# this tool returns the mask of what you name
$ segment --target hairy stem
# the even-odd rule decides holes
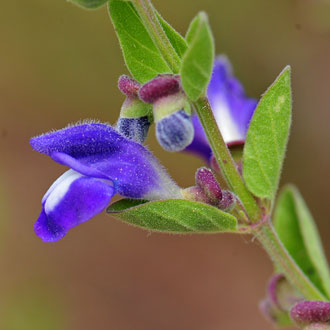
[[[178,73],[180,69],[180,65],[181,61],[179,57],[166,35],[156,15],[155,10],[150,1],[151,0],[131,0],[149,34],[165,60],[173,72],[174,73]]]
[[[267,222],[262,226],[255,230],[254,233],[260,242],[263,246],[277,268],[284,274],[287,279],[300,293],[304,295],[307,300],[318,300],[327,301],[326,297],[321,293],[302,271],[292,258],[280,240],[273,227],[271,223]]]

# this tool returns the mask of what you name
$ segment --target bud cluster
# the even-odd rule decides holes
[[[190,187],[182,191],[185,198],[206,203],[217,207],[222,210],[227,212],[231,211],[234,207],[236,203],[236,198],[233,193],[227,190],[222,190],[212,171],[206,167],[202,167],[197,170],[195,177],[196,186]]]
[[[156,128],[156,136],[159,143],[165,150],[174,152],[182,150],[192,142],[194,134],[194,130],[191,118],[190,106],[181,86],[179,75],[162,74],[143,85],[141,85],[136,81],[126,76],[121,76],[118,83],[118,86],[122,93],[126,95],[126,99],[122,106],[120,117],[117,124],[118,131],[127,137],[141,143],[145,141],[151,123],[155,120]]]

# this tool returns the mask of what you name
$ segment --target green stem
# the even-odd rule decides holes
[[[152,39],[170,68],[174,73],[179,73],[181,60],[166,35],[158,19],[154,8],[149,0],[131,0],[149,34]]]
[[[248,216],[252,222],[259,222],[261,215],[261,211],[253,197],[246,187],[237,169],[234,161],[228,149],[219,129],[207,98],[205,97],[200,99],[194,104],[199,118],[204,129],[215,157],[226,179],[228,184],[232,190],[239,198],[243,204]]]
[[[318,300],[327,301],[326,297],[321,293],[302,271],[292,258],[280,240],[273,227],[269,221],[254,231],[254,233],[265,249],[271,258],[276,267],[282,272],[291,284],[298,289],[299,292],[304,295],[307,300]]]

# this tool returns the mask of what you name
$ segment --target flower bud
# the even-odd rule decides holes
[[[172,152],[181,151],[192,142],[194,135],[194,129],[190,114],[190,107],[186,97],[181,88],[178,76],[168,75],[160,75],[142,86],[139,91],[140,99],[147,103],[153,104],[153,113],[156,124],[156,137],[161,146],[166,150]]]
[[[308,327],[308,329],[322,329],[329,329],[330,325],[330,302],[320,301],[304,301],[297,304],[291,309],[290,314],[291,318],[298,326],[303,327]]]
[[[222,191],[219,184],[211,170],[205,167],[203,167],[198,169],[195,176],[196,184],[201,188],[212,203],[216,205],[222,198]]]
[[[223,190],[222,193],[222,198],[219,203],[218,206],[221,210],[228,212],[229,212],[235,207],[236,203],[236,198],[233,193],[227,190]]]
[[[140,87],[139,83],[133,79],[124,75],[120,77],[118,82],[118,86],[122,93],[126,95],[126,98],[121,108],[120,117],[117,123],[117,130],[126,137],[135,141],[142,144],[145,140],[147,136],[150,125],[152,121],[152,106],[141,101],[138,96],[138,92]]]
[[[182,150],[192,142],[194,134],[194,131],[192,123],[191,118],[184,110],[180,110],[167,116],[156,122],[156,136],[158,141],[163,148],[168,151],[173,152],[177,152]]]
[[[118,87],[123,94],[129,97],[136,97],[138,94],[139,90],[141,86],[140,83],[126,75],[121,75],[118,81]]]
[[[141,100],[147,103],[153,104],[162,98],[171,95],[178,93],[180,90],[180,84],[178,76],[169,75],[165,74],[166,75],[160,75],[145,84],[141,87],[139,91],[139,95]]]

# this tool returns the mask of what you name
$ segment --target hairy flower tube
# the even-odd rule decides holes
[[[244,143],[249,124],[257,104],[256,99],[246,97],[242,84],[233,75],[233,71],[230,63],[226,56],[222,55],[215,59],[212,76],[207,91],[208,98],[212,108],[213,113],[219,128],[225,141],[229,146],[232,145]],[[193,141],[185,150],[197,154],[209,162],[212,152],[202,126],[196,113],[192,118],[195,133]]]
[[[82,123],[36,137],[29,140],[33,149],[49,156],[55,161],[71,168],[57,179],[42,198],[42,211],[35,225],[35,232],[44,242],[54,242],[65,236],[68,230],[88,220],[106,208],[115,193],[125,197],[150,200],[157,200],[173,198],[181,198],[180,189],[172,180],[154,156],[142,145],[123,136],[109,125],[98,123]]]
[[[147,136],[148,132],[152,119],[152,106],[141,101],[138,96],[138,92],[141,86],[138,82],[131,78],[123,74],[119,79],[118,86],[120,90],[126,97],[126,98],[121,108],[120,116],[117,123],[117,130],[122,134],[128,138],[140,143],[143,144]]]

